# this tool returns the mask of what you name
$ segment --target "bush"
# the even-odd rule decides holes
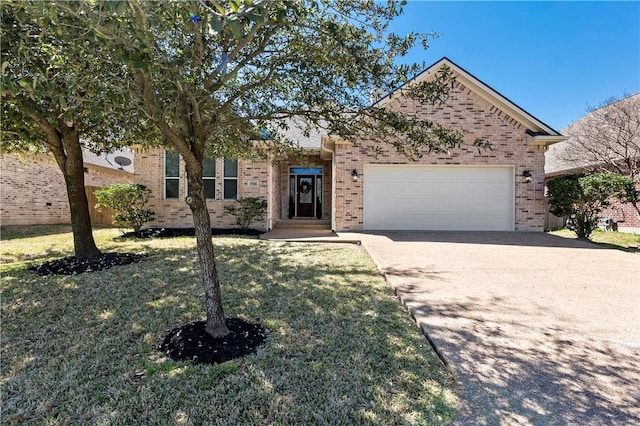
[[[637,201],[638,196],[633,179],[614,173],[601,173],[597,174],[580,174],[561,177],[547,182],[550,207],[550,212],[558,216],[570,216],[566,226],[576,233],[579,238],[588,238],[597,227],[599,214],[611,204],[610,199],[615,198],[623,202],[633,202]]]
[[[238,204],[236,205],[225,206],[224,209],[231,214],[236,217],[236,223],[243,231],[247,230],[253,221],[260,219],[262,219],[267,208],[267,201],[256,197],[245,197],[237,200]]]
[[[98,208],[101,206],[114,210],[114,225],[132,228],[136,233],[140,230],[144,224],[152,220],[155,214],[153,211],[145,209],[147,203],[151,192],[146,186],[139,184],[117,183],[95,191],[95,195],[98,201]]]

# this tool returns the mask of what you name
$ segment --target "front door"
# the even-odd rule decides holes
[[[314,217],[314,201],[315,187],[314,189],[315,176],[311,175],[297,175],[296,181],[297,193],[296,202],[297,204],[296,209],[298,217]]]

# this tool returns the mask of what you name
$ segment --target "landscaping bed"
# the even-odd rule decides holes
[[[182,237],[195,236],[195,228],[148,228],[135,232],[128,232],[122,235],[121,238],[165,238]],[[211,230],[213,236],[230,235],[259,236],[265,232],[254,229],[226,228],[212,228]]]
[[[63,275],[70,275],[84,273],[95,272],[116,266],[120,266],[138,262],[144,259],[145,256],[131,253],[104,253],[96,257],[81,259],[74,256],[70,256],[55,260],[45,262],[39,265],[29,267],[28,270],[38,275],[48,275],[52,274]]]

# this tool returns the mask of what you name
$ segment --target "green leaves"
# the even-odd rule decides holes
[[[550,208],[550,212],[558,216],[567,216],[571,218],[570,226],[580,238],[588,238],[592,231],[597,228],[598,215],[611,204],[611,199],[614,198],[624,202],[638,202],[638,192],[635,188],[635,182],[630,178],[614,173],[596,173],[598,174],[576,175],[566,176],[549,181],[547,185],[548,189]]]
[[[139,184],[117,183],[95,191],[96,198],[100,206],[112,209],[115,211],[114,219],[117,225],[129,227],[137,231],[146,223],[152,220],[155,215],[153,211],[145,209],[146,204],[148,203],[151,192],[146,186]]]
[[[260,6],[261,1],[253,2],[251,0],[237,1],[231,0],[228,4],[228,10],[221,2],[217,1],[210,2],[212,7],[209,11],[211,15],[209,21],[210,29],[215,33],[222,33],[226,27],[235,40],[242,40],[246,35],[250,29],[252,24],[265,24],[269,18],[265,13],[265,9]]]

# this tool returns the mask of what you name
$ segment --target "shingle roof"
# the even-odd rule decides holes
[[[277,132],[281,138],[285,139],[292,142],[301,148],[310,149],[320,149],[322,137],[327,135],[326,131],[313,125],[309,125],[303,117],[293,117],[282,120],[287,129],[282,129],[275,125],[268,130],[271,132]]]
[[[575,140],[575,136],[579,131],[596,111],[600,113],[607,110],[615,107],[615,102],[588,113],[581,117],[577,120],[561,130],[562,134],[568,136],[568,140],[551,145],[545,153],[545,176],[551,176],[569,173],[575,171],[579,171],[594,164],[588,162],[568,161],[563,159],[563,155]],[[638,93],[618,101],[618,102],[630,99],[640,102],[640,93]]]

